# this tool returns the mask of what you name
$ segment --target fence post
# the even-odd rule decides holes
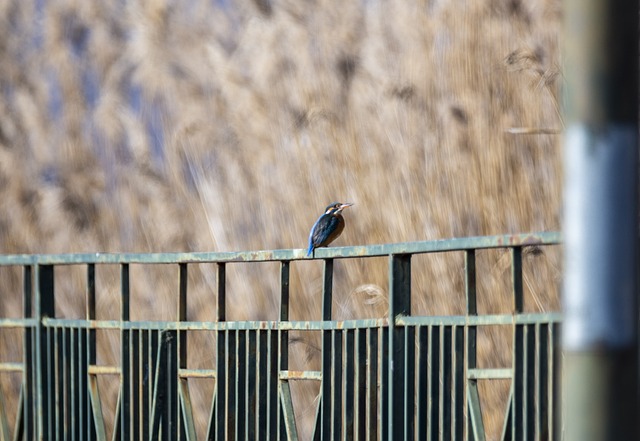
[[[226,355],[226,343],[227,331],[221,330],[216,330],[216,361],[215,414],[215,427],[210,429],[210,433],[213,438],[217,440],[225,439],[226,435],[226,421],[227,399],[225,386],[227,381],[227,374],[225,357]],[[226,264],[223,262],[217,262],[217,302],[216,321],[219,323],[226,321]]]
[[[54,295],[54,267],[50,265],[35,265],[37,283],[35,297],[35,316],[37,320],[36,331],[36,367],[38,428],[37,435],[38,439],[43,440],[48,439],[48,435],[53,435],[47,432],[51,424],[50,418],[53,411],[53,405],[51,393],[54,389],[53,384],[48,384],[50,355],[51,349],[47,330],[42,323],[42,319],[46,317],[55,318]]]
[[[566,440],[638,439],[638,302],[637,298],[638,182],[638,3],[634,1],[580,0],[565,0],[565,38],[564,75],[566,79],[565,194],[565,275],[563,297],[565,319],[562,336],[563,354],[563,421]]]
[[[130,385],[131,381],[130,358],[130,330],[122,327],[120,331],[121,337],[121,390],[120,395],[121,399],[120,418],[120,436],[125,440],[130,438],[131,424],[131,396]],[[121,304],[120,319],[123,324],[130,320],[130,267],[128,263],[124,263],[120,265],[120,290]]]
[[[389,397],[388,406],[388,440],[403,438],[408,439],[413,439],[413,431],[408,424],[404,425],[407,411],[413,412],[413,406],[405,406],[408,394],[413,395],[413,390],[409,391],[405,387],[406,349],[405,342],[406,336],[404,326],[397,326],[396,321],[398,317],[411,315],[411,255],[390,255],[389,278],[389,327],[388,380]],[[409,430],[412,434],[404,433]]]
[[[24,334],[23,338],[24,346],[23,358],[24,362],[24,368],[23,385],[24,389],[23,414],[23,438],[27,440],[35,439],[35,434],[34,429],[36,425],[34,421],[37,414],[35,385],[36,379],[34,371],[34,357],[33,348],[34,343],[33,328],[26,326],[24,329]],[[33,266],[27,264],[23,269],[23,316],[25,319],[33,317],[32,307],[33,303]]]
[[[322,331],[322,361],[321,408],[319,409],[321,417],[321,426],[316,428],[315,432],[318,436],[318,439],[330,439],[331,433],[331,411],[333,404],[331,400],[332,382],[331,376],[332,356],[331,344],[333,331],[326,329]],[[332,321],[332,315],[333,263],[333,259],[324,259],[323,281],[322,302],[322,321]]]

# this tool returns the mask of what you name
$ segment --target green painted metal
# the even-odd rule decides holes
[[[163,253],[136,254],[132,253],[111,254],[107,253],[42,255],[0,255],[0,266],[51,265],[86,264],[156,264],[253,262],[311,260],[313,257],[307,257],[304,249],[291,249],[287,250],[273,250],[238,252]],[[458,238],[444,240],[411,242],[362,246],[318,248],[315,252],[315,259],[374,257],[394,255],[447,252],[477,249],[509,248],[520,246],[556,245],[561,243],[561,234],[557,232],[543,232],[539,233]]]
[[[197,440],[197,412],[192,400],[193,381],[210,381],[214,390],[209,404],[205,440],[258,439],[277,440],[298,439],[299,421],[291,390],[291,381],[321,382],[312,439],[371,439],[486,440],[478,382],[502,379],[512,383],[503,429],[503,439],[555,439],[558,421],[553,400],[557,386],[556,352],[561,316],[558,312],[528,313],[524,309],[523,255],[528,247],[554,246],[562,242],[558,232],[368,246],[318,249],[314,258],[323,262],[322,315],[318,320],[290,320],[290,279],[292,262],[308,260],[302,249],[227,253],[33,255],[0,256],[0,265],[23,268],[23,317],[0,319],[0,329],[23,329],[24,359],[0,362],[0,375],[9,372],[22,374],[21,395],[15,404],[0,393],[0,438],[25,439],[105,440],[110,432],[113,440]],[[385,255],[389,262],[389,299],[387,316],[374,319],[332,320],[334,259],[355,259]],[[465,314],[458,316],[424,316],[412,314],[412,256],[417,254],[464,252]],[[272,321],[229,321],[226,312],[226,265],[280,261],[279,318]],[[179,269],[176,297],[177,313],[175,320],[153,321],[131,321],[131,264],[173,265]],[[504,248],[510,256],[513,314],[479,314],[477,306],[478,250]],[[62,265],[86,266],[85,316],[60,319],[55,314],[55,268]],[[204,262],[216,265],[215,321],[209,322],[188,321],[189,265]],[[513,342],[512,364],[508,366],[479,367],[477,360],[477,332],[486,325],[510,328]],[[97,320],[96,268],[106,264],[120,265],[120,320]],[[289,333],[293,330],[321,335],[322,351],[319,370],[305,371],[290,370]],[[195,369],[187,365],[188,338],[198,331],[213,334],[212,347],[203,348],[211,362],[208,367]],[[119,332],[120,360],[117,366],[100,365],[96,334],[100,329]],[[108,427],[98,379],[102,377],[118,382],[118,397],[113,425]],[[7,420],[7,406],[18,405],[13,429]]]

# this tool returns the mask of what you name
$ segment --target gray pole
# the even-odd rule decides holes
[[[566,80],[565,193],[565,277],[563,291],[564,323],[563,327],[562,434],[566,441],[613,440],[638,440],[640,415],[638,409],[638,286],[637,282],[638,242],[638,2],[623,0],[565,0],[564,71]]]

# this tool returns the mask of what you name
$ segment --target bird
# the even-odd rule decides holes
[[[316,248],[327,246],[341,234],[345,226],[344,218],[341,214],[344,209],[355,204],[352,203],[344,203],[337,202],[329,204],[326,208],[325,212],[317,219],[312,228],[309,235],[309,243],[307,252],[307,256],[311,256]]]

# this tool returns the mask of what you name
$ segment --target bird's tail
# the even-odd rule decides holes
[[[307,257],[312,255],[312,254],[314,250],[313,244],[311,243],[310,242],[307,252]]]

